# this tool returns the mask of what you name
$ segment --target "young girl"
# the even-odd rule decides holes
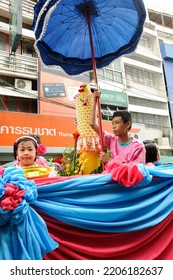
[[[17,139],[17,140],[15,143],[19,141],[18,140],[20,140],[20,138],[23,139],[26,138],[24,139],[30,138],[30,140],[34,140],[35,143],[36,141],[37,149],[37,154],[35,162],[34,160],[34,165],[44,166],[48,166],[48,163],[46,159],[42,156],[41,155],[41,154],[45,154],[46,152],[46,147],[42,144],[41,143],[40,137],[34,134],[32,134],[28,136],[22,136],[22,138],[21,137]],[[21,166],[20,160],[19,162],[17,155],[16,158],[16,159],[14,163],[14,166]],[[14,156],[15,158],[15,153]],[[19,142],[20,144],[20,141]]]
[[[30,136],[21,136],[15,141],[14,146],[14,158],[16,162],[18,162],[17,166],[22,167],[30,166],[34,165],[38,155],[37,151],[38,145],[37,141],[32,137]],[[15,162],[14,165],[16,165]]]
[[[38,152],[38,148],[39,146],[36,139],[34,137],[30,136],[21,136],[15,141],[14,146],[14,157],[15,161],[14,165],[17,167],[25,167],[37,165],[41,165],[39,161],[38,160],[39,164],[37,162],[37,158],[39,157]],[[57,175],[57,173],[54,168],[50,168],[53,170],[50,172],[48,177],[56,177]]]

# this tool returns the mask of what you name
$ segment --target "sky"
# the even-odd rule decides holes
[[[163,9],[163,11],[171,12],[173,15],[173,0],[143,0],[145,4],[148,4],[154,8],[159,8]]]

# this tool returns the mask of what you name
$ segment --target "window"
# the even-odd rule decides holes
[[[134,82],[143,84],[147,86],[157,88],[157,81],[155,73],[151,72],[151,71],[138,68],[136,68],[129,66],[125,66],[125,70],[127,78],[128,79],[134,81]]]
[[[143,46],[151,50],[152,50],[152,42],[151,38],[143,34],[139,42],[139,45]]]
[[[143,70],[138,69],[136,68],[132,68],[131,71],[131,76],[132,80],[137,82],[144,83],[144,81]]]
[[[129,99],[129,104],[141,106],[151,108],[153,108],[165,110],[167,109],[167,107],[166,103],[157,101],[151,100],[140,98],[130,96],[128,97]]]
[[[21,99],[20,102],[20,111],[23,112],[29,112],[29,108],[30,102],[27,102],[23,99]]]
[[[109,106],[102,104],[101,103],[101,107],[102,119],[107,120],[112,120],[112,117],[113,113],[117,108],[116,109],[115,105],[112,112],[111,108],[110,110],[110,107],[113,107],[113,106]]]
[[[111,70],[106,69],[105,71],[105,75],[104,75],[106,80],[114,81],[112,80],[114,80],[113,75],[113,71]]]
[[[162,18],[161,13],[158,13],[154,11],[149,11],[149,19],[154,22],[158,24],[162,25]]]
[[[32,28],[31,24],[28,24],[23,22],[22,25],[23,28],[30,30],[32,30]]]
[[[106,68],[102,69],[99,69],[98,72],[98,77],[103,80],[106,80],[114,82],[121,83],[122,85],[122,74],[121,72],[117,72],[117,71]]]
[[[149,127],[158,128],[168,132],[169,134],[169,128],[168,117],[164,116],[150,114],[146,114],[134,112],[131,112],[133,123],[140,123],[145,125]],[[165,129],[166,128],[168,129]]]
[[[120,59],[116,59],[118,60],[114,60],[111,64],[104,68],[98,70],[98,75],[100,79],[106,80],[119,83],[123,84],[122,83],[122,78],[121,63]]]
[[[112,119],[113,113],[118,110],[125,110],[128,108],[126,107],[121,107],[110,105],[101,104],[101,107],[102,119],[111,121]]]
[[[103,120],[110,120],[111,122],[112,118],[112,114],[107,110],[105,110],[101,109],[102,117]]]
[[[2,51],[6,51],[6,36],[4,34],[0,34],[0,50]]]
[[[109,68],[116,70],[121,71],[121,60],[120,59],[116,59],[108,66],[106,67]]]
[[[30,40],[32,41],[30,41],[23,39],[22,38],[21,45],[21,53],[28,56],[32,57],[36,57],[36,53],[34,47],[34,41]]]
[[[7,111],[7,108],[5,104],[5,97],[0,95],[0,111]]]
[[[161,13],[149,10],[151,11],[147,12],[149,13],[149,19],[157,24],[159,24],[166,27],[171,28],[173,28],[173,16],[171,15]]]
[[[173,17],[169,16],[163,15],[164,26],[169,27],[173,27]]]
[[[4,17],[0,15],[0,22],[1,22],[9,24],[9,18],[5,17]]]
[[[0,110],[3,111],[20,112],[33,113],[37,113],[37,100],[33,99],[22,98],[11,96],[6,96],[0,95]]]
[[[33,47],[29,46],[26,46],[26,55],[31,56],[32,58],[33,54]]]

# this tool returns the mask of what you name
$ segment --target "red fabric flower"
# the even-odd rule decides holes
[[[81,85],[79,90],[77,91],[81,92],[79,93],[84,92],[84,87],[85,86]]]
[[[16,186],[10,183],[7,183],[5,189],[4,195],[1,201],[0,200],[0,205],[3,210],[14,210],[21,202],[26,190],[21,190]]]
[[[39,144],[37,149],[37,153],[40,155],[44,155],[46,153],[46,149],[45,145],[41,144]]]
[[[62,164],[63,161],[63,157],[61,156],[59,156],[57,157],[53,160],[56,164],[57,163]]]
[[[82,88],[77,91],[81,92],[79,93],[84,92],[84,89]]]
[[[73,134],[73,136],[75,140],[76,141],[77,141],[80,135],[81,134],[77,131],[79,130],[75,130]]]

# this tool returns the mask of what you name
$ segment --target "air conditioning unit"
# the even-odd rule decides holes
[[[28,80],[19,79],[15,79],[15,88],[17,88],[23,90],[31,90],[32,88],[32,81]]]

